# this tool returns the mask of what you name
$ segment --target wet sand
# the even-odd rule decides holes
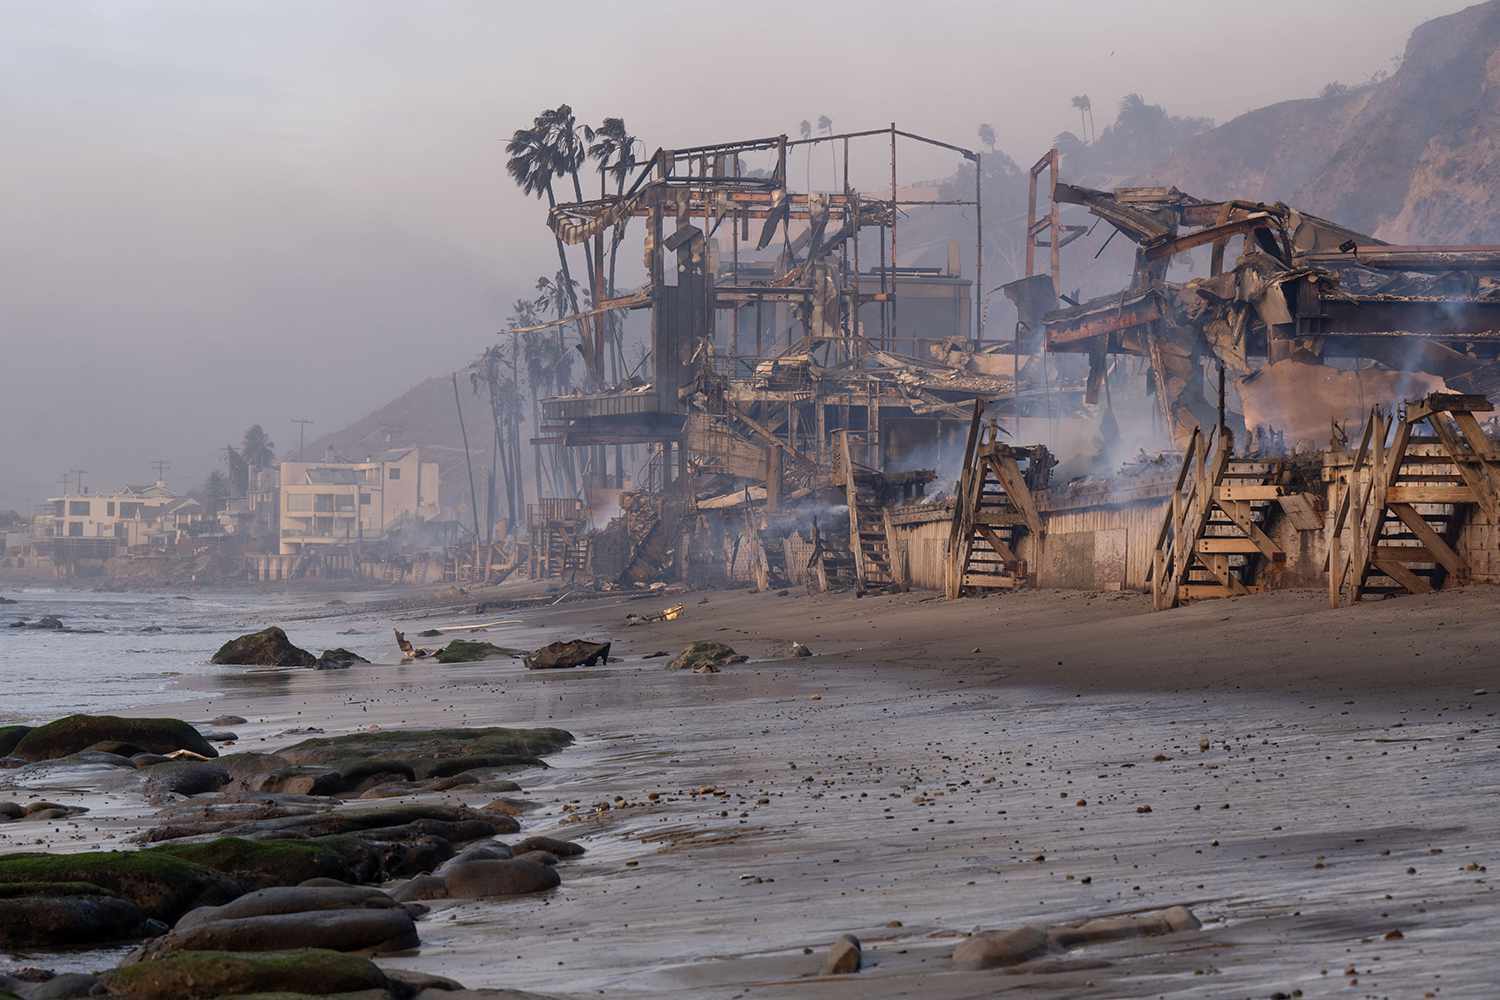
[[[590,852],[562,869],[563,887],[541,898],[438,904],[420,925],[422,951],[387,964],[438,972],[467,983],[575,996],[791,997],[1182,996],[1495,996],[1500,914],[1486,868],[1500,859],[1500,686],[1493,590],[1477,589],[1331,611],[1320,594],[1290,593],[1205,603],[1156,615],[1141,596],[1048,592],[948,603],[920,594],[873,597],[716,593],[641,600],[621,597],[490,616],[524,620],[483,636],[501,645],[535,645],[553,638],[612,638],[617,661],[604,667],[535,674],[508,660],[466,665],[379,665],[338,672],[224,673],[204,702],[170,706],[182,718],[245,715],[238,749],[271,749],[300,739],[286,730],[469,724],[562,725],[579,743],[517,779],[540,808],[523,819],[524,831],[578,838]],[[960,934],[1162,907],[1187,903],[1204,923],[1202,931],[1079,949],[1010,972],[955,972],[947,957]],[[0,849],[83,847],[134,831],[150,812],[129,790],[105,799],[90,780],[73,774],[44,794],[97,806],[94,813],[48,831],[0,826]],[[719,639],[753,658],[709,676],[667,671],[652,651],[676,652],[693,639]],[[849,931],[864,941],[866,970],[853,977],[813,978],[830,941]],[[675,622],[625,628],[623,617],[681,600],[688,610]],[[811,646],[813,658],[784,659],[791,639]]]

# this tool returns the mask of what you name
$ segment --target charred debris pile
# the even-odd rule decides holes
[[[940,589],[950,596],[1031,585],[1150,590],[1160,606],[1285,586],[1328,586],[1334,603],[1500,575],[1496,460],[1486,395],[1500,384],[1500,247],[1395,246],[1285,205],[1196,198],[1169,187],[1092,190],[1063,182],[1055,149],[1032,166],[1024,274],[999,286],[1018,316],[1013,328],[986,332],[980,189],[969,199],[936,200],[897,180],[897,150],[911,142],[977,162],[982,154],[892,128],[792,141],[783,136],[656,152],[615,195],[556,205],[548,222],[562,245],[625,241],[635,219],[647,277],[644,286],[535,329],[575,326],[586,345],[600,316],[625,309],[649,312],[649,364],[622,382],[543,400],[538,444],[577,451],[594,472],[577,498],[543,499],[529,511],[530,574],[612,589],[662,584]],[[971,281],[952,242],[945,266],[904,266],[899,233],[909,213],[948,210],[976,219]],[[1063,258],[1119,236],[1135,244],[1134,268],[1120,290],[1088,300],[1064,292]],[[787,166],[794,147],[831,142],[843,157],[841,190],[797,192]],[[849,185],[850,166],[871,143],[889,164],[890,185],[870,194]],[[646,446],[652,459],[626,485],[620,445]]]

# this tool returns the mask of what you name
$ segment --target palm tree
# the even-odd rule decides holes
[[[539,117],[549,136],[558,175],[566,175],[571,179],[576,201],[584,201],[580,172],[587,157],[587,147],[584,140],[588,131],[587,127],[579,125],[570,106],[563,104],[554,109],[543,111]],[[597,384],[603,381],[602,360],[603,337],[591,336],[595,321],[586,318],[580,322],[580,332],[583,337],[584,357],[590,383]],[[595,264],[595,255],[585,242],[584,253],[586,286],[595,299],[600,297]],[[602,257],[602,232],[593,238],[596,247]],[[578,300],[575,293],[572,297],[573,310],[578,311]]]
[[[978,136],[980,140],[992,153],[996,151],[996,134],[993,126],[988,123],[982,123],[978,128]]]
[[[1071,100],[1072,107],[1079,110],[1082,134],[1085,141],[1090,141],[1090,132],[1089,125],[1092,119],[1091,102],[1089,97],[1086,94],[1075,96]]]
[[[576,135],[569,133],[571,139],[565,140],[560,134],[560,125],[572,121],[572,113],[566,104],[557,109],[544,111],[534,119],[532,127],[516,130],[507,145],[507,171],[524,193],[546,198],[550,210],[556,208],[557,202],[553,186],[554,179],[568,172],[568,156],[564,155],[563,146],[571,153],[569,142],[576,143]],[[571,279],[564,245],[560,237],[555,237],[560,273],[565,276],[564,287],[571,289],[577,286]],[[587,340],[581,319],[578,324],[580,340]],[[574,314],[579,311],[575,296],[569,300]],[[560,343],[563,329],[559,326],[558,337]],[[575,164],[573,171],[576,188],[577,180]],[[578,200],[582,200],[580,188]]]
[[[616,197],[623,199],[625,182],[636,165],[635,148],[640,140],[629,133],[622,118],[608,116],[597,130],[585,128],[585,135],[589,140],[588,154],[599,164],[602,187],[605,174],[612,176],[616,184]],[[605,291],[606,297],[613,298],[616,293],[616,267],[618,252],[630,217],[626,215],[613,229]],[[623,372],[622,324],[618,314],[611,312],[608,316],[607,322],[612,344],[612,381],[618,382]]]
[[[245,431],[239,451],[240,456],[250,467],[267,468],[274,462],[274,443],[259,424],[254,424]]]
[[[812,134],[812,127],[811,122],[805,119],[800,122],[799,128],[801,137],[804,141],[810,139]],[[805,154],[807,178],[806,183],[806,189],[809,193],[811,189],[810,173],[811,167],[811,146],[809,146]]]

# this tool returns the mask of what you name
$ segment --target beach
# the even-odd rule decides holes
[[[202,720],[242,715],[233,750],[275,750],[307,735],[432,726],[558,726],[575,734],[575,744],[512,776],[536,808],[521,819],[524,834],[552,834],[587,846],[552,892],[512,899],[442,901],[420,922],[421,950],[380,962],[449,976],[471,987],[512,988],[555,996],[842,997],[1391,995],[1492,996],[1499,917],[1487,871],[1500,845],[1499,692],[1485,587],[1329,610],[1323,594],[1290,591],[1154,613],[1140,594],[1049,591],[946,603],[928,594],[589,594],[546,607],[532,586],[497,591],[537,606],[475,614],[451,599],[401,610],[403,624],[508,621],[474,636],[511,647],[582,637],[614,643],[608,666],[530,672],[512,658],[465,664],[401,663],[376,611],[353,598],[308,629],[356,621],[385,661],[341,671],[213,669],[176,678],[168,698],[121,713]],[[948,955],[969,932],[1156,910],[1181,904],[1203,923],[1197,931],[1075,948],[1010,970],[956,971]],[[87,772],[34,770],[1,796],[87,803],[91,813],[47,826],[0,825],[0,849],[65,851],[126,842],[155,812],[129,788]],[[724,642],[750,659],[706,675],[664,669],[667,659],[700,638]],[[849,932],[864,944],[864,971],[849,976],[816,976],[831,942]],[[27,964],[86,969],[106,966],[118,952],[27,957]],[[626,614],[646,614],[683,603],[678,620],[626,626]],[[479,806],[461,787],[435,797]],[[794,640],[814,655],[790,656]]]

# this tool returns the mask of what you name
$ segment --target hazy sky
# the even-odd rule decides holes
[[[1232,5],[1114,0],[1066,2],[769,2],[739,7],[671,2],[541,4],[354,0],[98,2],[0,0],[0,149],[0,508],[32,509],[70,468],[84,468],[90,488],[151,479],[151,460],[169,459],[174,487],[195,486],[248,423],[262,422],[282,449],[296,444],[295,416],[314,419],[309,436],[346,424],[424,377],[461,367],[491,341],[514,299],[556,264],[538,201],[523,198],[504,174],[503,138],[543,107],[567,101],[585,122],[619,114],[652,148],[795,130],[798,121],[827,113],[841,131],[898,122],[914,131],[973,145],[978,122],[993,123],[1003,149],[1028,162],[1077,119],[1068,98],[1089,93],[1102,129],[1122,95],[1134,90],[1174,112],[1226,120],[1249,109],[1390,69],[1414,25],[1466,3],[1273,0]]]

